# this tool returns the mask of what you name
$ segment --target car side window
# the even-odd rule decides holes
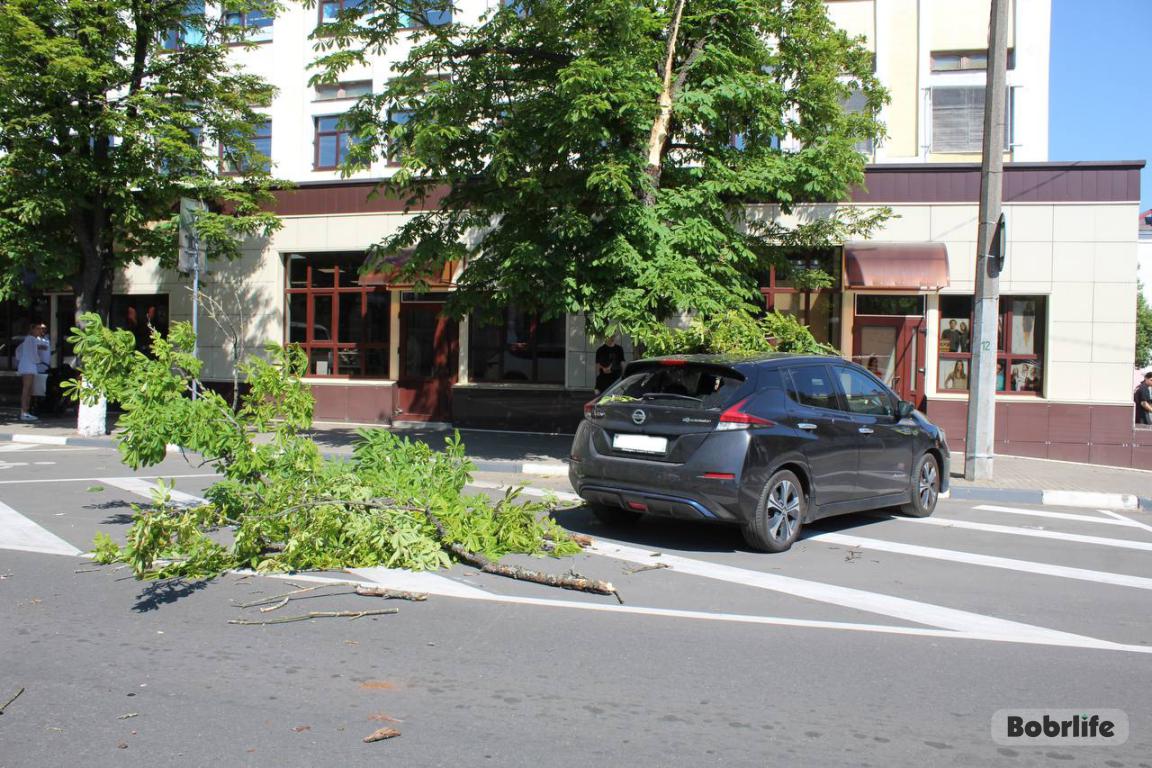
[[[790,399],[802,405],[827,409],[839,409],[839,404],[835,388],[829,371],[826,366],[806,366],[789,369],[786,378],[789,382],[788,387]]]
[[[895,415],[893,400],[888,391],[878,382],[860,371],[849,368],[837,368],[836,372],[848,411],[855,413],[891,417]]]

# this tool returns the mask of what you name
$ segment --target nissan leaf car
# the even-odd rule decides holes
[[[749,546],[760,551],[781,552],[792,546],[804,524],[829,516],[888,507],[919,517],[932,515],[940,494],[948,488],[949,453],[944,432],[862,367],[836,357],[770,354],[747,358],[701,355],[655,358],[630,363],[619,380],[584,408],[584,417],[574,438],[569,471],[572,486],[600,520],[619,524],[649,515],[738,524]]]

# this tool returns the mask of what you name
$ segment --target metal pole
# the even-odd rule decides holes
[[[974,304],[973,350],[965,450],[965,479],[970,480],[992,479],[994,470],[995,403],[1000,260],[989,254],[1001,212],[1006,95],[1008,0],[991,0],[991,7],[985,105]]]
[[[200,281],[199,237],[194,233],[191,237],[195,250],[192,268],[193,281],[192,324],[192,330],[194,335],[192,353],[194,357],[198,357],[198,312]],[[192,400],[197,399],[197,386],[196,379],[192,380]]]

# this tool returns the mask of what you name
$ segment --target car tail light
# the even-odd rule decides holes
[[[740,401],[723,412],[720,417],[716,429],[722,431],[746,429],[756,426],[764,426],[768,427],[775,426],[775,422],[744,412],[743,408],[750,398],[748,397]]]
[[[594,399],[584,404],[583,411],[585,418],[599,418],[604,415],[604,411],[597,411],[595,407],[598,399]]]
[[[727,480],[735,480],[735,474],[731,473],[707,472],[700,476],[704,479]]]
[[[670,359],[664,359],[659,362],[663,366],[683,366],[687,365],[687,361],[683,359],[672,358]]]

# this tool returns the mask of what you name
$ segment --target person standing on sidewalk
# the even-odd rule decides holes
[[[596,394],[602,393],[620,377],[625,359],[623,350],[616,342],[615,336],[609,336],[597,350],[595,356],[597,375],[595,383],[595,390]]]
[[[1152,369],[1145,373],[1142,384],[1138,387],[1135,394],[1136,414],[1136,424],[1152,425]]]
[[[47,325],[35,322],[30,325],[28,334],[17,349],[18,371],[22,380],[21,405],[20,421],[38,421],[37,417],[30,413],[31,402],[38,374],[46,374],[49,368],[51,356],[50,342],[47,336]]]

